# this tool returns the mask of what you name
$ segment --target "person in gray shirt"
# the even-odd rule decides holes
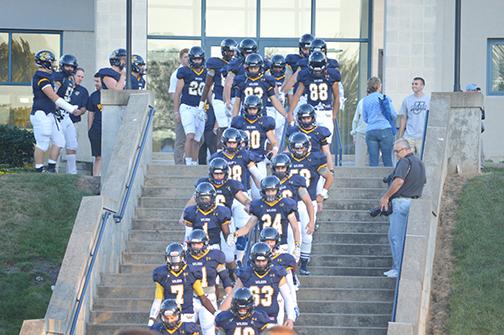
[[[406,139],[401,138],[395,141],[394,146],[394,152],[398,159],[398,161],[393,172],[388,178],[391,182],[389,188],[380,200],[380,206],[383,211],[387,211],[391,203],[393,212],[389,215],[389,227],[388,236],[392,254],[393,262],[392,269],[384,273],[385,276],[393,278],[397,277],[401,266],[404,238],[406,231],[411,200],[421,197],[426,180],[425,166],[421,160],[413,154],[411,147]]]
[[[413,151],[413,153],[419,155],[421,151],[426,115],[430,102],[430,95],[424,94],[425,80],[420,77],[414,77],[412,83],[412,88],[413,94],[406,97],[403,101],[399,111],[400,119],[399,138],[403,137],[408,141]]]

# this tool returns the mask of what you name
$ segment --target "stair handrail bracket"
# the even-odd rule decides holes
[[[115,92],[103,90],[101,100],[103,107],[103,124],[105,130],[107,124],[116,124],[112,129],[112,134],[103,135],[102,154],[110,156],[102,173],[101,195],[83,198],[78,212],[62,264],[44,320],[44,327],[36,334],[85,334],[87,321],[89,321],[94,297],[101,273],[117,273],[138,200],[140,196],[148,166],[152,160],[152,125],[154,110],[151,104],[151,93],[147,91],[132,91]]]

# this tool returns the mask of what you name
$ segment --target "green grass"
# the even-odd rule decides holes
[[[89,195],[91,191],[79,187],[79,176],[24,173],[0,175],[0,334],[5,335],[17,334],[24,319],[43,318],[51,295],[51,287],[54,283],[62,260],[82,196]]]
[[[453,243],[455,260],[455,267],[452,280],[452,289],[449,306],[448,334],[465,335],[504,335],[504,169],[490,169],[487,174],[469,180],[465,186],[459,199]]]

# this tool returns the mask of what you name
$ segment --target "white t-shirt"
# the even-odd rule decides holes
[[[425,95],[418,97],[413,94],[404,99],[398,114],[401,115],[406,115],[407,117],[406,127],[404,135],[405,138],[416,139],[423,138],[423,134],[425,125],[425,121],[426,113],[429,108],[430,100],[430,95]]]
[[[182,67],[184,65],[179,65],[179,67],[171,74],[170,78],[170,82],[168,90],[168,93],[175,93],[178,80],[178,78],[176,77],[178,69]]]

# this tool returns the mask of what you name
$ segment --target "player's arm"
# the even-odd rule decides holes
[[[398,138],[402,138],[404,134],[406,127],[408,117],[407,116],[407,104],[405,99],[402,103],[399,114],[400,118],[400,125],[398,134]]]
[[[232,71],[228,71],[228,73],[226,77],[224,87],[223,94],[225,101],[226,105],[230,107],[227,108],[231,109],[231,94],[232,86],[234,81],[235,75]]]
[[[229,226],[230,222],[228,221],[226,221],[221,224],[221,230],[226,240],[230,233],[230,230]]]
[[[95,115],[95,112],[91,111],[89,111],[87,119],[87,122],[88,130],[91,129],[94,119]]]
[[[186,208],[188,207],[196,204],[195,196],[193,195],[188,201],[185,206],[180,218],[179,221],[180,224],[184,224],[185,225],[184,219],[184,215],[185,209]]]
[[[202,93],[200,101],[202,102],[206,102],[205,101],[209,95],[211,87],[212,87],[214,81],[214,77],[216,74],[216,70],[214,69],[208,69],[205,83],[204,89]]]
[[[313,205],[308,190],[304,187],[300,187],[298,190],[298,194],[300,198],[306,206],[309,218],[309,222],[306,229],[309,235],[313,234],[315,228],[314,215],[315,214]]]
[[[77,109],[78,111],[78,106],[74,105],[72,105],[63,99],[64,98],[59,97],[52,87],[48,78],[43,78],[39,80],[38,85],[41,89],[44,94],[55,103],[58,107],[63,109],[69,113],[74,113]]]
[[[301,81],[298,85],[298,87],[292,99],[292,103],[290,106],[290,111],[291,109],[293,114],[295,110],[300,98],[302,95],[305,89],[304,85]]]
[[[292,329],[294,325],[295,319],[296,321],[295,310],[295,305],[293,301],[293,299],[290,293],[290,289],[288,285],[285,277],[284,277],[280,280],[279,285],[280,293],[282,296],[284,300],[287,317],[286,321],[284,322],[284,326],[288,327]]]
[[[251,201],[250,199],[246,193],[240,190],[235,195],[235,199],[236,199],[247,208],[249,207]]]
[[[225,291],[225,295],[224,300],[229,296],[232,296],[233,292],[233,284],[229,276],[229,273],[226,268],[225,264],[218,264],[217,268],[217,272],[220,278]],[[223,310],[222,305],[221,306],[221,310]]]
[[[318,207],[318,212],[321,212],[323,208],[323,200],[327,197],[328,191],[332,185],[333,184],[333,180],[334,178],[332,172],[328,169],[327,165],[324,165],[320,167],[318,171],[321,176],[325,178],[325,182],[324,183],[323,188],[320,194],[317,194],[317,198],[316,199]]]
[[[293,232],[295,246],[294,255],[296,259],[296,261],[299,261],[299,256],[301,256],[297,254],[299,250],[301,241],[301,234],[299,229],[298,220],[296,216],[296,213],[294,211],[287,215],[288,220]]]
[[[126,75],[124,71],[122,71],[120,75],[120,79],[117,82],[114,78],[107,76],[104,77],[103,80],[104,83],[108,89],[116,91],[121,91],[124,89],[126,80]]]
[[[272,147],[272,151],[274,157],[275,156],[278,154],[279,147],[278,149],[278,143],[275,135],[274,130],[268,130],[266,133],[266,135]]]
[[[221,304],[220,309],[222,311],[229,310],[231,306],[232,299],[232,295],[234,294],[227,294]],[[243,287],[243,285],[240,279],[241,278],[236,278],[236,280],[234,288],[235,292],[238,289]]]
[[[282,116],[287,117],[288,117],[287,113],[279,100],[276,95],[272,95],[268,98],[271,100],[272,104],[275,108]]]
[[[332,86],[333,98],[333,112],[332,117],[333,115],[333,120],[335,120],[337,119],[337,115],[339,111],[340,106],[339,89],[339,82],[337,81],[335,82],[334,82]]]
[[[254,182],[259,189],[260,186],[260,181],[266,176],[263,176],[261,172],[258,168],[254,161],[250,161],[247,166],[248,169],[251,174],[254,181]]]
[[[334,169],[333,157],[330,151],[330,147],[328,143],[321,145],[321,151],[323,152],[327,159],[327,164],[329,169],[332,170]]]
[[[184,80],[182,79],[178,79],[175,94],[174,92],[173,102],[174,114],[177,120],[180,121],[180,114],[179,109],[180,105],[181,95],[184,85]]]
[[[155,296],[150,310],[148,326],[152,326],[156,320],[158,316],[160,309],[161,303],[164,297],[164,289],[162,285],[156,282],[155,283]]]
[[[290,290],[290,294],[292,298],[293,302],[297,309],[297,298],[296,287],[294,283],[293,275],[293,271],[290,269],[288,269],[287,272],[286,279],[288,286]]]
[[[241,98],[238,96],[236,96],[235,99],[232,111],[232,115],[233,117],[238,115],[239,113],[241,102]]]
[[[246,225],[236,231],[234,235],[236,236],[234,237],[239,237],[244,236],[248,234],[252,228],[254,228],[258,221],[258,219],[255,215],[251,214],[249,219]]]
[[[202,280],[198,279],[194,281],[193,288],[195,295],[200,299],[201,303],[212,315],[215,314],[216,310],[213,305],[211,301],[207,298],[202,287],[201,281]]]
[[[297,80],[297,77],[300,71],[300,68],[299,68],[287,79],[286,77],[285,83],[283,87],[283,92],[288,93],[294,86]]]

